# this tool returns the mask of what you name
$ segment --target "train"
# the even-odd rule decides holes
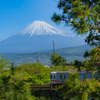
[[[55,72],[51,72],[50,74],[51,76],[51,80],[50,84],[51,86],[64,84],[65,80],[69,78],[70,77],[70,73],[72,72],[59,71],[57,72],[56,70]],[[99,77],[96,71],[93,75],[91,72],[82,71],[84,72],[80,72],[78,73],[79,77],[79,80],[84,81],[86,81],[86,79],[98,78]]]

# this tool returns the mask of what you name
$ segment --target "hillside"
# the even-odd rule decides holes
[[[52,50],[48,50],[48,51],[39,52],[33,53],[17,54],[19,53],[5,53],[1,54],[4,55],[1,57],[8,59],[6,60],[10,60],[13,61],[15,65],[19,65],[23,63],[36,62],[38,61],[38,57],[39,58],[39,62],[44,65],[50,65],[51,64],[50,59],[50,55],[52,54]],[[66,59],[67,62],[72,61],[76,60],[75,59],[83,61],[84,60],[83,55],[86,50],[88,50],[88,51],[92,48],[94,48],[87,45],[83,45],[81,46],[74,47],[64,48],[56,49],[56,53],[57,53]]]

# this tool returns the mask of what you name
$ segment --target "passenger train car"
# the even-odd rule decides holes
[[[57,85],[64,84],[64,81],[69,78],[70,74],[70,72],[52,72],[50,73],[51,75],[51,83],[49,84],[53,85]],[[93,74],[89,72],[88,73],[86,72],[79,72],[79,80],[85,81],[86,79],[97,78],[98,76],[98,74],[97,73]]]

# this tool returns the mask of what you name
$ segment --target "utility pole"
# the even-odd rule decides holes
[[[53,40],[53,54],[55,54],[55,40]]]

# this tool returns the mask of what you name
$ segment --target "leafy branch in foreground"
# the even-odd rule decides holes
[[[65,84],[58,88],[58,94],[59,94],[61,99],[64,100],[89,100],[87,99],[95,100],[99,100],[100,96],[100,83],[96,80],[95,79],[91,80],[88,79],[84,82],[79,81],[78,79],[78,75],[74,73],[70,75],[69,79],[67,79],[65,80]]]
[[[66,25],[72,26],[72,30],[73,28],[76,33],[77,31],[77,34],[82,34],[80,35],[87,34],[87,36],[85,40],[85,42],[86,42],[91,45],[96,45],[94,46],[100,47],[100,0],[59,0],[58,7],[61,11],[62,9],[62,13],[60,14],[58,14],[54,13],[52,17],[52,20],[57,23],[61,23],[59,22],[64,21]]]
[[[87,71],[93,71],[97,70],[99,74],[100,72],[100,52],[99,48],[95,48],[91,49],[91,51],[87,54],[89,54],[89,58],[86,59],[84,67],[85,67]]]

